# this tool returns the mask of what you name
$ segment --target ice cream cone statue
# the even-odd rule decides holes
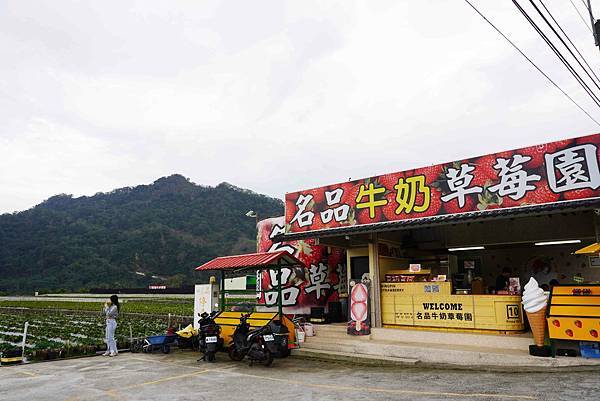
[[[543,347],[546,327],[546,318],[547,298],[543,291],[539,286],[536,280],[532,277],[525,286],[522,298],[522,302],[530,324],[534,340],[536,346]]]

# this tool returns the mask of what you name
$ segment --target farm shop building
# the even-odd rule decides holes
[[[516,332],[524,329],[520,295],[520,288],[531,275],[543,286],[576,282],[599,282],[600,276],[597,257],[574,254],[578,249],[598,241],[599,225],[597,213],[600,208],[600,182],[599,159],[600,133],[504,152],[286,194],[285,233],[278,236],[276,240],[289,241],[313,238],[321,245],[346,249],[348,286],[370,279],[370,321],[374,327],[413,327],[502,332]]]

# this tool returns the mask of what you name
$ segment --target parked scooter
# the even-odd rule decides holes
[[[223,340],[220,336],[221,328],[214,320],[216,313],[215,311],[210,314],[205,312],[200,315],[198,335],[199,349],[203,356],[201,359],[209,362],[214,362],[216,353],[223,345]]]
[[[240,318],[240,322],[232,336],[232,342],[228,348],[228,352],[231,359],[235,361],[240,361],[247,357],[250,361],[251,366],[256,360],[265,366],[271,365],[273,358],[273,354],[277,352],[277,348],[274,336],[271,329],[268,325],[254,330],[250,330],[250,325],[247,320],[251,314],[243,314]]]

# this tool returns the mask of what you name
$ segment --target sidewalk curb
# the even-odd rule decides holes
[[[579,365],[557,366],[514,366],[492,365],[468,365],[441,363],[425,362],[418,360],[412,361],[399,359],[396,361],[391,358],[378,358],[374,355],[363,355],[359,354],[347,355],[342,353],[321,351],[319,352],[312,352],[312,350],[302,349],[302,351],[292,352],[291,357],[297,359],[313,360],[346,364],[358,364],[362,366],[383,367],[395,367],[436,369],[481,372],[518,373],[526,373],[575,372],[600,372],[600,365]]]
[[[300,352],[296,351],[292,351],[291,358],[298,359],[332,362],[346,364],[358,364],[362,366],[381,367],[387,366],[406,367],[410,367],[421,366],[420,361],[407,359],[395,358],[379,358],[375,356],[358,354],[348,355],[343,353],[325,352],[314,352],[311,350],[304,349]]]

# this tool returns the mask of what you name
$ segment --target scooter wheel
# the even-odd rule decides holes
[[[162,351],[165,355],[166,354],[170,353],[170,347],[169,345],[165,345],[162,347]]]
[[[286,347],[285,349],[279,351],[279,355],[277,355],[281,358],[287,358],[291,353],[290,349]]]
[[[263,366],[267,367],[271,365],[273,361],[273,354],[269,351],[265,349],[265,359],[264,359],[261,361],[263,365]]]
[[[239,361],[243,360],[244,356],[244,354],[239,351],[235,345],[231,345],[228,349],[228,354],[231,360],[235,361]]]
[[[214,362],[216,358],[215,353],[213,353],[211,352],[206,355],[207,358],[206,358],[208,362]]]

